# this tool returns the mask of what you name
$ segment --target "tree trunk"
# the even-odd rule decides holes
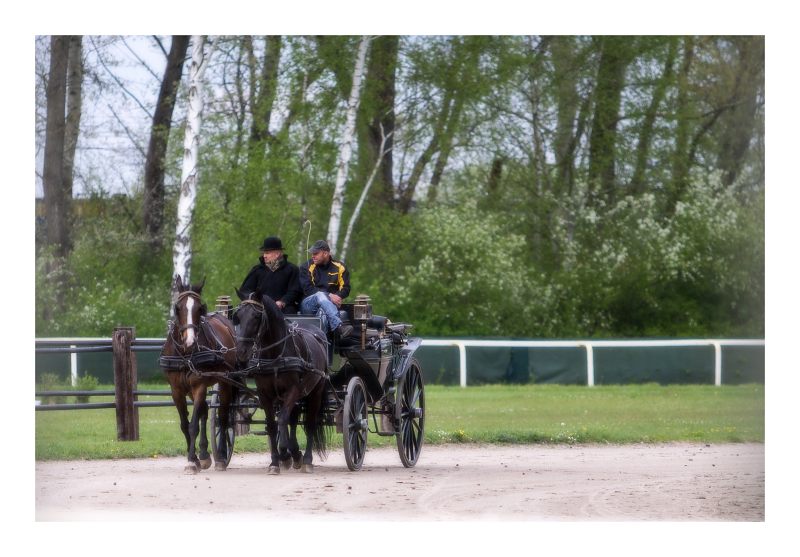
[[[202,76],[212,54],[210,52],[207,57],[204,52],[205,36],[192,36],[192,55],[190,68],[189,99],[184,141],[184,151],[181,181],[181,189],[178,203],[175,239],[173,250],[173,275],[181,276],[184,283],[190,283],[191,261],[191,228],[196,196],[198,173],[197,163],[200,138],[200,130],[202,122],[203,102]]]
[[[369,37],[363,36],[360,42],[353,75],[352,85],[345,122],[342,130],[337,174],[331,206],[327,237],[332,252],[336,254],[336,250],[341,223],[349,162],[351,158],[355,133],[356,118],[361,94],[361,83],[365,73],[365,60],[370,41]]]
[[[717,164],[723,172],[722,180],[724,185],[731,186],[739,176],[745,164],[745,157],[752,139],[760,95],[763,90],[764,76],[764,37],[733,37],[731,41],[738,52],[738,61],[734,86],[730,107],[720,120],[719,124],[721,128]]]
[[[395,114],[394,109],[396,90],[396,72],[398,63],[399,37],[391,35],[374,38],[371,44],[368,68],[359,118],[360,142],[359,169],[357,175],[361,181],[370,173],[376,161],[380,161],[380,168],[370,197],[385,207],[391,207],[394,203],[393,158],[392,150],[395,125]],[[381,144],[385,138],[385,146]]]
[[[74,163],[80,128],[82,101],[83,64],[82,57],[82,36],[70,36],[69,43],[67,85],[66,118],[63,179],[64,183],[64,195],[71,201],[73,194]]]
[[[667,193],[666,214],[672,214],[674,207],[687,185],[690,165],[689,141],[691,116],[689,105],[689,78],[694,56],[694,39],[687,36],[684,40],[681,70],[677,80],[676,120],[675,143],[673,158],[671,183]]]
[[[608,203],[613,203],[616,196],[616,153],[617,127],[620,117],[621,94],[625,84],[625,71],[629,61],[628,49],[631,37],[600,37],[600,57],[595,98],[595,111],[590,140],[589,181],[589,203],[594,204],[601,197]]]
[[[554,72],[553,77],[556,94],[557,112],[557,124],[553,147],[557,171],[556,176],[556,187],[559,192],[569,191],[574,178],[574,159],[577,142],[575,140],[575,129],[576,119],[581,100],[577,90],[578,77],[577,58],[575,51],[574,37],[562,36],[552,37],[550,47]]]
[[[52,36],[49,75],[46,91],[47,101],[47,115],[43,175],[43,186],[45,203],[47,243],[54,247],[57,256],[65,256],[69,249],[68,225],[71,199],[67,198],[64,189],[64,173],[66,88],[69,47],[69,36]]]
[[[257,63],[252,48],[252,42],[249,43],[249,54],[251,69],[251,82],[250,87],[252,103],[251,107],[252,121],[250,135],[250,142],[251,152],[257,156],[264,156],[265,142],[270,138],[269,127],[274,102],[278,85],[278,74],[282,43],[281,36],[266,36],[264,60],[259,77],[255,78],[255,70]]]
[[[446,126],[439,145],[439,152],[431,176],[428,193],[428,202],[435,202],[438,194],[438,188],[452,149],[454,137],[460,121],[465,101],[465,95],[461,94],[457,94],[448,117]]]
[[[163,242],[165,179],[165,169],[168,141],[176,99],[176,92],[181,78],[183,66],[189,42],[189,36],[173,36],[152,122],[150,139],[145,164],[143,207],[143,224],[148,241],[153,249],[160,249]]]
[[[540,200],[543,193],[552,189],[552,187],[545,149],[545,142],[542,130],[544,126],[541,115],[546,109],[546,103],[541,92],[543,79],[542,80],[543,50],[541,43],[537,48],[532,39],[529,47],[528,80],[529,84],[528,97],[530,103],[531,123],[531,143],[532,149],[530,157],[531,165],[531,174],[533,181],[533,190]],[[541,42],[546,44],[551,39],[545,38]]]
[[[673,82],[673,66],[677,55],[678,37],[671,37],[669,41],[668,51],[663,73],[656,85],[649,105],[644,117],[637,144],[635,169],[631,181],[631,191],[636,195],[642,194],[645,190],[645,175],[647,168],[654,127],[658,111],[665,96],[668,86]]]

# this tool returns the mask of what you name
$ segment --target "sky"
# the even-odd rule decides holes
[[[134,145],[146,153],[153,108],[167,60],[152,37],[147,35],[134,35],[114,40],[110,47],[99,47],[98,43],[112,38],[84,37],[83,46],[87,67],[96,69],[99,79],[108,85],[100,88],[89,75],[84,77],[82,95],[81,129],[75,163],[76,173],[73,188],[74,196],[81,197],[91,193],[86,187],[101,187],[107,193],[128,193],[140,183],[143,170],[143,157]],[[44,138],[43,133],[37,134],[36,155],[35,196],[40,199],[43,195],[41,175],[43,162]],[[168,50],[170,43],[168,36],[163,47]],[[90,176],[81,173],[91,170]]]

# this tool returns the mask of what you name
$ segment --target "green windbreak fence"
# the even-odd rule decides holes
[[[468,341],[464,341],[466,384],[475,385],[494,383],[542,383],[587,385],[644,383],[677,384],[715,384],[717,380],[717,365],[715,347],[711,344],[683,346],[602,346],[602,340],[592,346],[592,381],[589,380],[589,360],[586,346],[520,347],[516,346],[470,346]],[[752,345],[725,346],[725,342],[751,342],[747,341],[717,341],[720,345],[719,379],[721,384],[764,383],[765,373],[765,348],[762,341],[753,341]],[[462,380],[459,348],[455,346],[428,346],[424,344],[415,354],[425,373],[426,381],[433,384],[460,385]]]
[[[587,361],[585,348],[540,348],[466,347],[467,375],[469,385],[493,383],[526,383],[587,384]],[[415,354],[423,369],[426,382],[435,384],[456,385],[460,383],[459,353],[457,347],[432,347],[423,345]]]
[[[710,345],[695,346],[635,346],[593,347],[593,383],[597,385],[654,382],[664,384],[715,384],[715,348]],[[526,347],[465,346],[466,379],[468,385],[496,383],[529,383],[585,385],[589,383],[586,346]],[[729,346],[721,345],[721,384],[765,383],[765,346],[761,345]],[[422,367],[426,384],[459,385],[461,380],[460,355],[457,346],[428,346],[424,342],[415,355]],[[79,352],[77,356],[77,375],[93,375],[103,383],[114,383],[111,352]],[[69,382],[71,371],[70,354],[36,353],[36,381],[40,383],[44,374],[51,374],[63,382]],[[163,375],[158,365],[159,351],[136,351],[138,381],[163,380]]]

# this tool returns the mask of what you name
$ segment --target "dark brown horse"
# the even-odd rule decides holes
[[[169,331],[162,352],[160,362],[170,384],[173,400],[179,414],[181,430],[186,438],[189,464],[185,467],[186,473],[193,473],[211,466],[206,428],[209,408],[206,399],[208,388],[218,383],[220,406],[219,413],[221,430],[226,431],[232,395],[230,385],[223,379],[229,370],[233,370],[236,363],[233,326],[227,318],[217,313],[207,314],[206,306],[200,298],[204,283],[192,286],[184,284],[180,276],[175,276],[175,285],[178,295],[174,308],[176,317],[169,325]],[[226,436],[222,435],[214,456],[215,470],[225,470],[227,466],[227,453]],[[188,417],[187,395],[194,405],[190,421]],[[199,456],[195,447],[199,435]]]
[[[241,366],[254,369],[253,373],[261,405],[265,412],[271,453],[270,474],[279,474],[281,467],[287,468],[291,458],[296,469],[302,467],[303,472],[313,472],[313,451],[324,459],[327,445],[327,430],[324,424],[324,405],[328,390],[327,369],[327,347],[325,335],[319,328],[306,324],[289,324],[273,300],[257,291],[246,298],[237,290],[242,302],[232,318],[236,333],[237,358]],[[307,441],[305,453],[300,452],[295,433],[301,400],[305,407],[303,425]]]

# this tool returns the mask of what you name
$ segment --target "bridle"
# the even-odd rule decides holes
[[[288,333],[280,339],[267,346],[261,347],[260,342],[263,337],[264,329],[268,322],[266,308],[261,302],[254,300],[248,299],[241,302],[240,307],[246,306],[252,306],[255,311],[259,314],[259,324],[255,337],[246,337],[235,335],[237,345],[241,342],[252,342],[251,358],[255,358],[264,351],[282,344],[281,355],[285,352],[286,342],[289,338],[293,336],[293,330],[290,326]]]
[[[201,300],[200,295],[193,291],[189,290],[181,293],[176,300],[174,307],[175,307],[175,314],[177,320],[178,313],[179,303],[185,298],[191,297],[195,299],[198,304],[203,304]],[[181,336],[183,332],[191,328],[198,332],[200,328],[200,324],[191,323],[187,323],[179,328],[178,331],[179,336]]]
[[[188,329],[194,329],[196,337],[190,351],[191,354],[210,352],[217,353],[223,357],[228,351],[233,349],[226,346],[224,342],[206,319],[205,314],[205,307],[199,293],[192,291],[183,291],[177,298],[174,305],[176,319],[169,321],[168,331],[167,335],[179,357],[190,371],[197,372],[191,356],[185,354],[187,348],[183,339],[182,333]],[[179,321],[179,304],[186,298],[193,298],[198,304],[201,309],[199,318],[197,323],[188,323],[179,327],[175,327]],[[217,343],[215,347],[206,345],[209,341]],[[227,362],[225,366],[232,367]]]

